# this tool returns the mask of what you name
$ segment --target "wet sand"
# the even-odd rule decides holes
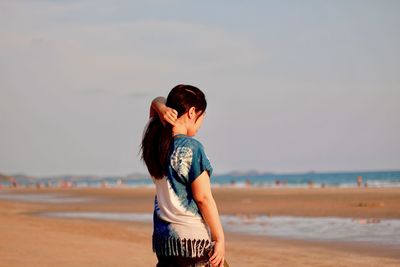
[[[51,203],[39,203],[0,199],[0,267],[27,266],[55,266],[59,267],[80,266],[155,266],[156,258],[151,249],[151,239],[152,225],[147,223],[51,218],[36,216],[35,213],[46,211],[96,211],[119,212],[152,212],[153,207],[154,189],[149,188],[93,189],[80,188],[78,189],[25,189],[1,190],[0,195],[6,191],[15,194],[32,194],[55,193],[91,199],[87,202]],[[314,188],[292,189],[288,188],[266,189],[254,188],[250,189],[214,188],[213,192],[221,214],[255,214],[309,216],[330,216],[360,218],[400,218],[400,189],[356,188]],[[226,248],[227,258],[231,266],[400,266],[400,249],[352,243],[290,240],[261,236],[251,236],[234,233],[226,233]]]

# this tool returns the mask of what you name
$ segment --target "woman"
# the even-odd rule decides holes
[[[225,239],[216,204],[211,193],[210,178],[212,167],[201,143],[193,138],[201,126],[204,118],[207,104],[204,94],[200,89],[189,85],[177,85],[170,92],[166,100],[162,98],[156,98],[152,103],[150,113],[150,120],[145,130],[141,145],[142,158],[146,165],[156,187],[156,195],[154,205],[154,213],[153,250],[156,254],[158,259],[157,267],[180,266],[223,266],[225,254]]]

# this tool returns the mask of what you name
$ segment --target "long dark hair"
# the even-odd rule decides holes
[[[172,133],[172,125],[166,123],[165,127],[161,122],[161,119],[157,116],[151,119],[144,133],[141,145],[141,158],[145,163],[151,176],[157,179],[160,179],[166,175],[167,171],[169,151],[169,148],[173,138]],[[196,113],[199,112],[197,119],[205,112],[207,105],[206,99],[204,93],[195,86],[181,84],[174,87],[167,96],[166,106],[175,109],[178,113],[178,118],[187,112],[191,107],[195,107]]]

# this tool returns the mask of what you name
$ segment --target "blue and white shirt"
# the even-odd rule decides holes
[[[212,173],[212,167],[202,145],[198,140],[183,134],[174,135],[170,148],[169,163],[167,175],[161,179],[152,179],[156,187],[156,195],[154,205],[154,210],[153,221],[154,225],[153,238],[153,250],[157,255],[170,256],[199,257],[204,255],[211,245],[211,237],[209,229],[203,218],[197,205],[193,197],[191,186],[192,182],[205,170],[209,172],[210,178]]]

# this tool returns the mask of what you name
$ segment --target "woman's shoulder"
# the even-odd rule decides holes
[[[183,146],[191,148],[192,150],[203,149],[205,149],[204,148],[201,142],[195,138],[190,136],[184,135],[183,135],[176,138],[175,139],[176,144],[179,146]]]

